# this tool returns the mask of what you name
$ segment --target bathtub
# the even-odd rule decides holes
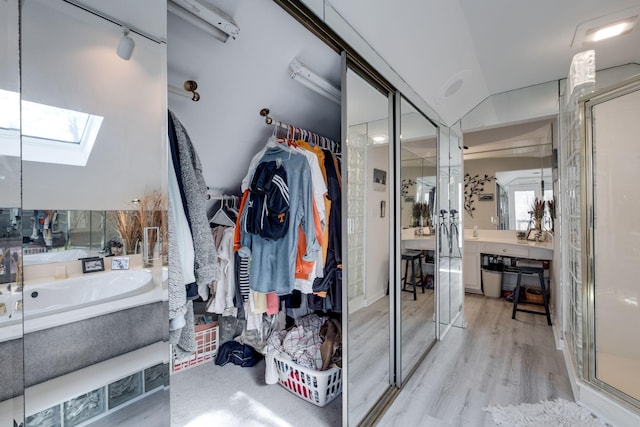
[[[69,249],[71,250],[43,252],[44,253],[27,254],[23,256],[23,266],[45,264],[59,262],[65,262],[74,261],[88,256],[88,252],[82,249]]]
[[[25,285],[23,293],[24,303],[24,333],[27,333],[74,322],[162,300],[162,283],[155,283],[151,271],[141,269],[136,270],[112,271],[86,274],[82,276]]]
[[[22,312],[21,308],[22,304],[22,293],[20,292],[11,291],[5,286],[0,292],[0,342],[7,341],[22,337]]]

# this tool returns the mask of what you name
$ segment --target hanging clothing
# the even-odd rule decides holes
[[[295,279],[295,271],[298,237],[297,229],[300,224],[306,237],[306,250],[303,258],[307,261],[311,261],[315,259],[320,247],[317,240],[313,217],[313,202],[311,174],[307,159],[304,155],[277,146],[267,148],[260,162],[274,161],[281,164],[285,169],[287,174],[289,191],[290,217],[289,225],[286,235],[278,240],[268,240],[247,232],[243,227],[241,237],[241,254],[251,254],[251,265],[250,286],[252,290],[264,293],[275,292],[279,295],[289,294],[294,289]],[[247,206],[241,214],[242,218]]]
[[[231,227],[215,227],[212,231],[218,254],[218,261],[220,272],[220,278],[212,282],[212,291],[213,299],[207,307],[207,311],[219,314],[221,314],[235,307],[234,301],[235,295],[235,264],[233,248],[233,239],[234,229]]]
[[[169,111],[169,118],[175,131],[175,144],[171,142],[172,158],[177,157],[180,166],[176,170],[176,176],[181,185],[181,193],[186,201],[185,207],[189,221],[194,247],[194,271],[199,295],[204,300],[208,300],[208,286],[211,281],[218,279],[220,274],[218,264],[216,263],[217,253],[211,234],[207,216],[205,203],[207,191],[207,187],[202,172],[202,166],[197,153],[191,142],[187,132],[173,112]]]
[[[169,341],[174,347],[175,352],[179,359],[189,357],[196,349],[196,344],[194,326],[192,301],[187,301],[180,258],[180,252],[177,239],[175,234],[176,230],[174,219],[174,208],[169,200],[168,219],[168,240],[169,262],[168,306],[169,310]]]

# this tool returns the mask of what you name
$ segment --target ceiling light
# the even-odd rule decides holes
[[[289,76],[293,79],[330,100],[338,104],[341,104],[341,92],[330,83],[312,71],[295,58],[294,58],[289,65]]]
[[[203,1],[199,0],[170,0],[167,4],[167,8],[168,12],[205,31],[223,42],[227,42],[230,39],[234,39],[238,36],[240,29],[230,16],[229,16],[222,11]]]
[[[131,58],[133,51],[135,47],[135,43],[133,39],[129,35],[129,29],[123,26],[123,33],[116,50],[118,56],[124,60],[128,60]]]
[[[626,34],[632,31],[640,13],[640,7],[635,7],[612,14],[587,21],[582,23],[577,26],[571,46],[577,48],[610,38]]]
[[[625,34],[631,31],[637,18],[637,16],[623,21],[612,24],[607,25],[603,27],[597,28],[592,29],[587,31],[586,36],[586,41],[591,41],[595,42]]]
[[[387,138],[384,136],[376,136],[372,138],[375,143],[381,143],[385,142]]]

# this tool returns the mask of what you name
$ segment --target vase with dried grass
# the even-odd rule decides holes
[[[545,208],[545,200],[539,200],[537,197],[532,204],[532,216],[534,223],[534,228],[538,231],[542,231],[542,220],[544,216]]]
[[[154,254],[162,257],[164,263],[168,252],[167,229],[167,197],[156,191],[144,195],[135,205],[135,209],[129,210],[120,210],[113,213],[112,221],[116,230],[123,242],[124,246],[124,252],[127,254],[135,254],[140,252],[140,247],[143,241],[145,229],[157,227],[159,231],[159,234],[151,233],[148,235],[149,240],[148,244],[150,248],[154,248],[160,239],[161,254]]]

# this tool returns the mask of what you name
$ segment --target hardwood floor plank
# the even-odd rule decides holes
[[[453,328],[443,342],[437,343],[380,421],[378,426],[425,426],[430,425],[473,426],[495,426],[483,408],[495,404],[502,405],[530,403],[561,397],[573,401],[569,380],[560,351],[556,350],[552,330],[547,324],[545,317],[526,313],[518,313],[516,320],[511,319],[512,304],[499,299],[488,298],[480,295],[465,295],[465,314],[468,324],[467,329]]]

